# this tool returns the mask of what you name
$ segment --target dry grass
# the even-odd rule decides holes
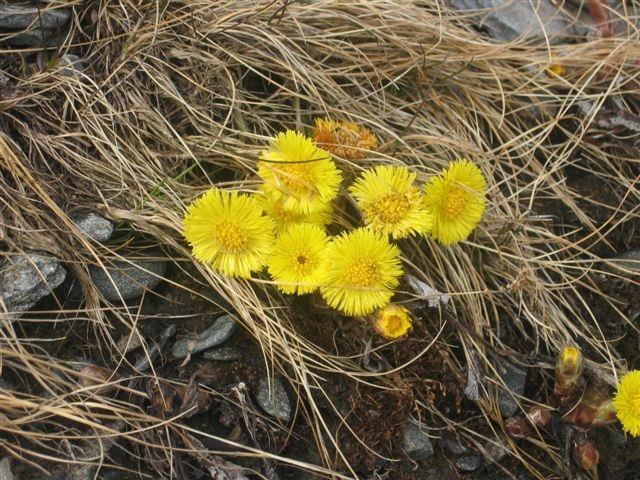
[[[258,448],[232,444],[239,454],[274,460],[337,478],[359,478],[316,402],[325,394],[326,378],[336,374],[379,388],[399,389],[394,376],[422,358],[372,374],[362,364],[377,348],[348,356],[321,348],[299,331],[288,304],[266,281],[230,281],[193,262],[180,234],[183,206],[211,184],[254,191],[257,154],[271,135],[284,128],[308,128],[317,115],[348,119],[373,129],[383,146],[358,163],[340,162],[348,177],[379,162],[411,165],[423,180],[460,155],[477,161],[490,182],[490,209],[475,237],[450,249],[425,240],[403,243],[407,272],[453,297],[453,303],[428,318],[419,350],[423,356],[435,343],[446,351],[463,387],[469,364],[487,390],[480,408],[486,429],[479,434],[476,423],[458,425],[459,431],[479,443],[484,435],[498,442],[503,425],[492,384],[499,383],[494,357],[507,357],[528,367],[547,367],[561,346],[576,341],[587,350],[595,372],[612,384],[625,362],[601,328],[603,320],[592,307],[596,297],[638,334],[638,327],[614,298],[603,293],[598,283],[602,256],[612,256],[617,237],[630,239],[638,225],[638,135],[598,128],[598,106],[618,105],[632,110],[638,106],[640,46],[637,33],[552,47],[524,43],[493,44],[458,21],[458,14],[433,1],[378,0],[347,2],[170,1],[75,2],[73,24],[65,44],[37,67],[26,54],[1,51],[0,67],[11,83],[0,93],[1,225],[8,256],[30,248],[49,251],[66,261],[83,286],[87,302],[77,311],[54,311],[42,322],[51,322],[54,337],[73,335],[84,340],[86,351],[119,368],[111,383],[123,393],[117,397],[95,387],[85,387],[65,360],[49,356],[46,338],[24,338],[23,322],[3,323],[0,350],[2,369],[25,379],[21,390],[0,392],[1,447],[35,466],[46,458],[62,462],[103,462],[100,450],[89,460],[70,447],[87,438],[127,437],[131,450],[143,457],[172,456],[181,449],[174,440],[181,435],[207,437],[184,426],[180,419],[153,419],[139,404],[148,394],[136,387],[130,364],[115,347],[114,327],[129,329],[146,320],[133,311],[103,302],[88,280],[86,266],[130,257],[141,246],[157,245],[190,280],[172,287],[219,292],[262,348],[268,370],[285,373],[301,398],[299,415],[312,429],[322,462],[316,466]],[[67,215],[80,207],[99,211],[132,232],[121,245],[100,246],[84,239]],[[508,446],[539,479],[551,462],[558,471],[568,471],[561,452],[539,440],[548,456],[530,456],[530,444]],[[610,191],[614,201],[605,205],[570,188],[567,177],[577,171],[595,175]],[[458,424],[418,394],[411,410],[442,428]],[[54,59],[67,52],[80,53],[89,65],[83,74],[65,77]],[[507,325],[523,339],[520,345],[506,344],[496,332]],[[568,70],[564,78],[546,73],[552,57],[560,57]],[[412,307],[424,302],[409,290],[402,296]],[[606,211],[606,222],[593,217],[594,206]],[[455,334],[439,338],[445,324]],[[338,223],[355,221],[343,212]]]

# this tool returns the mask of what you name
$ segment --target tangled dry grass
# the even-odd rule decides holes
[[[603,111],[638,108],[640,47],[637,32],[629,25],[628,34],[554,46],[532,42],[492,43],[461,21],[460,14],[435,1],[399,2],[395,0],[290,2],[122,0],[118,2],[73,2],[74,18],[64,45],[50,53],[2,51],[0,66],[8,79],[0,93],[2,237],[8,256],[28,249],[45,250],[62,259],[82,286],[86,300],[77,309],[64,306],[11,322],[4,316],[0,349],[3,369],[23,380],[20,389],[0,391],[0,444],[5,451],[44,471],[47,460],[79,466],[110,464],[106,446],[114,442],[143,463],[173,465],[177,456],[189,454],[204,466],[219,453],[201,446],[216,435],[186,425],[181,417],[157,418],[141,406],[149,394],[138,387],[141,377],[116,345],[113,331],[138,331],[139,324],[156,321],[139,310],[103,301],[88,279],[87,267],[132,258],[143,249],[158,247],[182,276],[166,278],[172,289],[184,289],[212,308],[231,307],[261,348],[268,372],[285,374],[297,394],[297,419],[309,427],[319,457],[317,463],[289,457],[278,449],[215,438],[238,456],[253,456],[271,464],[287,465],[328,478],[363,478],[319,403],[334,405],[327,383],[336,376],[387,392],[413,389],[407,411],[438,427],[434,435],[454,427],[471,442],[501,442],[539,479],[554,469],[567,475],[569,467],[558,449],[539,438],[535,451],[505,439],[494,387],[500,383],[495,357],[537,369],[544,384],[555,354],[566,343],[577,342],[585,349],[593,372],[612,385],[631,359],[618,352],[604,322],[625,321],[629,335],[637,338],[639,329],[623,306],[600,287],[601,273],[629,279],[632,271],[606,269],[606,262],[624,242],[630,248],[638,220],[638,133],[602,127]],[[411,165],[423,179],[461,155],[477,162],[490,182],[490,206],[484,222],[470,241],[449,249],[425,240],[403,243],[407,272],[452,297],[452,301],[424,315],[414,342],[416,355],[374,372],[364,366],[383,346],[363,338],[350,339],[358,353],[345,353],[309,338],[289,302],[265,281],[229,281],[193,261],[180,233],[183,207],[211,184],[255,190],[257,153],[275,132],[288,128],[307,129],[318,115],[347,120],[369,127],[382,139],[379,150],[356,162],[340,162],[348,177],[378,162]],[[428,396],[429,378],[402,377],[437,347],[462,389],[469,379],[481,383],[476,415],[463,419],[435,406]],[[47,346],[65,337],[109,368],[108,387],[87,380]],[[99,211],[121,227],[120,243],[100,246],[85,239],[68,216],[79,208]],[[611,201],[583,195],[569,180],[583,172],[596,177]],[[56,58],[70,51],[87,59],[85,72],[67,76]],[[208,393],[252,411],[239,389]],[[405,285],[405,305],[418,309],[426,301]],[[318,321],[329,322],[339,338],[340,321],[319,307]],[[559,58],[567,71],[562,77],[547,70]],[[356,444],[358,434],[346,420],[340,427]],[[520,339],[514,344],[498,333],[506,328]],[[355,222],[345,205],[338,222]],[[80,450],[86,439],[101,447],[89,452]],[[377,445],[365,445],[365,451],[383,456]],[[606,305],[607,320],[593,305]],[[168,478],[174,467],[159,471]]]

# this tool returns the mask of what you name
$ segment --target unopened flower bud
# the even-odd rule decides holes
[[[544,407],[538,406],[533,406],[527,413],[527,418],[530,423],[535,426],[539,428],[546,427],[550,423],[551,419],[551,415],[548,409]]]
[[[599,462],[599,452],[591,441],[584,441],[584,442],[574,444],[573,457],[577,465],[582,469],[586,471],[590,471],[596,468]]]
[[[524,438],[528,436],[531,431],[531,429],[527,421],[524,417],[513,417],[506,420],[505,424],[507,432],[512,438]]]
[[[554,395],[561,405],[566,404],[577,392],[578,386],[582,385],[583,379],[583,358],[582,354],[578,348],[572,346],[570,347],[565,347],[558,357],[555,370],[555,378]]]
[[[616,422],[616,411],[611,397],[604,395],[599,387],[592,387],[588,388],[580,402],[572,411],[565,415],[564,420],[574,424],[582,428],[600,428]]]

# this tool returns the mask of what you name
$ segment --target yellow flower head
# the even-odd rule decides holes
[[[408,332],[412,325],[412,319],[408,310],[402,306],[394,304],[391,304],[377,311],[375,315],[375,329],[379,334],[388,339],[395,339],[405,335]]]
[[[634,436],[640,436],[640,370],[633,370],[622,377],[618,385],[618,389],[613,401],[616,411],[617,416],[622,424],[624,430]]]
[[[250,277],[252,271],[258,271],[265,265],[267,257],[274,241],[274,220],[262,215],[262,209],[256,198],[233,191],[222,191],[213,187],[188,206],[184,219],[184,236],[192,247],[194,257],[201,262],[209,264],[216,270],[226,275],[246,278]]]
[[[276,200],[270,195],[262,193],[257,197],[265,213],[275,221],[276,225],[276,231],[281,232],[285,230],[290,226],[300,223],[306,223],[318,225],[329,225],[333,220],[333,208],[331,203],[324,204],[321,209],[314,213],[304,214],[296,213],[285,210],[281,200]]]
[[[432,218],[423,202],[422,194],[414,184],[416,174],[405,167],[384,166],[376,167],[363,173],[349,189],[357,201],[359,206],[363,212],[365,223],[378,232],[392,235],[396,239],[407,237],[413,233],[428,233],[432,225]]]
[[[341,173],[336,166],[329,153],[315,146],[311,139],[298,132],[289,130],[276,136],[269,149],[262,152],[261,159],[258,163],[258,174],[264,181],[262,189],[276,201],[280,203],[285,210],[296,213],[305,214],[318,212],[337,196],[342,177]]]
[[[313,292],[319,287],[321,266],[324,253],[330,240],[321,226],[309,224],[297,224],[288,228],[277,237],[273,250],[268,261],[268,271],[276,283],[278,289],[285,293],[292,294],[304,294]]]
[[[486,188],[486,181],[480,169],[473,163],[465,159],[452,162],[439,176],[431,178],[425,187],[425,204],[429,212],[433,217],[432,235],[443,244],[450,245],[466,239],[482,219],[486,204],[485,196]]]
[[[324,256],[321,289],[322,296],[329,305],[349,315],[366,315],[387,304],[391,298],[402,274],[399,248],[388,241],[387,237],[365,228],[359,228],[336,237],[329,245]]]
[[[323,148],[337,156],[349,160],[361,159],[367,156],[368,152],[375,150],[378,146],[378,141],[374,134],[368,128],[360,126],[351,122],[339,122],[328,119],[316,118],[313,130],[313,140]]]

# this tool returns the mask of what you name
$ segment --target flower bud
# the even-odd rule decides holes
[[[505,425],[507,433],[513,438],[517,439],[526,437],[530,434],[531,430],[530,426],[525,418],[520,416],[521,417],[513,417],[506,420]]]
[[[555,378],[554,395],[560,405],[565,405],[577,394],[578,388],[583,382],[583,355],[577,347],[570,346],[563,349],[558,358],[555,370]]]
[[[586,471],[590,471],[596,468],[599,462],[599,452],[591,441],[584,441],[584,442],[574,444],[573,457],[577,465],[582,469]]]
[[[582,428],[600,428],[616,422],[616,411],[611,397],[602,394],[600,388],[592,386],[586,390],[579,404],[573,410],[562,418],[566,421],[572,423]]]
[[[532,406],[527,413],[527,418],[530,423],[535,426],[539,428],[543,428],[547,426],[551,420],[551,416],[550,412],[547,408],[539,406]]]

